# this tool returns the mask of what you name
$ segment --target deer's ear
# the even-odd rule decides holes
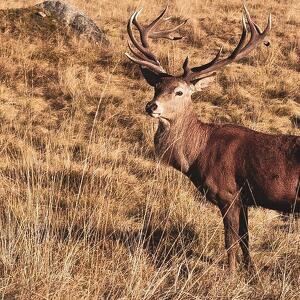
[[[157,83],[159,83],[160,79],[161,78],[159,74],[157,74],[149,69],[141,67],[142,68],[140,68],[143,75],[143,76],[149,85],[154,86],[152,87],[156,86]]]
[[[193,90],[196,92],[196,91],[200,91],[209,86],[215,79],[216,72],[206,77],[192,80],[191,82]]]

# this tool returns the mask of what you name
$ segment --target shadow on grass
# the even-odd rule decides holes
[[[101,247],[102,242],[106,240],[121,243],[128,249],[133,252],[137,249],[141,247],[152,257],[155,264],[158,268],[164,265],[170,264],[174,258],[179,259],[197,258],[204,262],[213,263],[212,259],[204,255],[200,257],[195,251],[194,249],[198,239],[197,234],[192,225],[187,225],[183,228],[177,228],[176,226],[172,226],[168,229],[154,228],[149,224],[140,230],[127,231],[117,230],[105,233],[99,229],[93,228],[85,229],[81,227],[75,226],[71,229],[68,227],[63,227],[56,229],[53,231],[57,238],[63,242],[67,242],[70,240],[80,240]],[[184,271],[184,265],[182,269]]]

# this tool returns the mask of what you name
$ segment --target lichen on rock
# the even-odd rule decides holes
[[[67,25],[71,27],[74,31],[80,35],[83,35],[97,42],[107,44],[108,41],[103,32],[95,23],[95,22],[84,13],[77,8],[71,5],[65,3],[61,1],[53,0],[49,0],[36,5],[35,7],[42,10],[47,16],[50,15],[57,18],[58,20],[62,21]]]
[[[38,38],[47,39],[53,36],[54,32],[59,33],[64,36],[65,40],[71,38],[74,34],[81,38],[85,38],[89,40],[101,44],[106,45],[110,44],[103,31],[97,26],[95,22],[84,13],[75,7],[61,1],[51,0],[49,1],[45,1],[34,6],[25,8],[2,10],[0,10],[0,32],[5,33],[6,32],[13,36],[17,36],[23,33],[27,36],[34,39]]]

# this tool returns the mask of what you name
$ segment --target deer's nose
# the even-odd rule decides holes
[[[148,114],[150,114],[156,110],[158,106],[157,105],[155,102],[148,102],[146,105],[145,109]]]

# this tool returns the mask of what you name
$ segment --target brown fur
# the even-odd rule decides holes
[[[147,27],[140,26],[136,18],[139,12],[135,12],[130,19],[127,27],[129,36],[137,50],[130,49],[133,55],[126,54],[128,58],[141,66],[142,73],[149,84],[155,88],[154,98],[146,106],[147,113],[161,121],[155,137],[155,146],[157,155],[165,162],[187,175],[199,190],[205,193],[208,200],[214,203],[219,207],[223,217],[225,229],[225,245],[228,252],[230,270],[236,269],[236,255],[238,242],[240,243],[244,256],[245,263],[248,267],[251,263],[248,245],[248,206],[255,205],[287,212],[300,210],[300,201],[298,194],[300,163],[300,138],[295,136],[262,134],[243,127],[228,125],[220,126],[213,124],[204,124],[198,121],[191,109],[191,94],[206,87],[213,79],[214,71],[246,56],[261,43],[269,45],[265,38],[271,28],[271,15],[269,15],[267,26],[263,31],[253,22],[247,9],[244,4],[243,29],[239,43],[228,57],[220,58],[222,48],[213,60],[208,63],[198,67],[190,68],[188,56],[183,64],[183,74],[177,77],[171,75],[166,72],[150,49],[147,40],[150,32],[163,16],[167,9]],[[132,29],[134,23],[141,36],[141,46],[135,38]],[[247,32],[251,33],[250,38],[246,44]],[[246,18],[249,30],[244,22]]]
[[[272,135],[260,133],[240,126],[228,125],[205,124],[199,121],[191,109],[188,108],[172,121],[160,119],[159,126],[155,136],[155,145],[156,153],[163,162],[174,167],[188,176],[200,192],[205,193],[207,199],[218,206],[222,214],[225,228],[225,245],[228,252],[230,269],[234,270],[236,266],[236,256],[238,243],[242,249],[245,263],[247,267],[251,265],[248,237],[248,215],[247,208],[252,205],[287,212],[300,212],[300,199],[298,195],[298,190],[300,170],[300,138],[292,135]],[[157,100],[157,94],[154,99]]]

